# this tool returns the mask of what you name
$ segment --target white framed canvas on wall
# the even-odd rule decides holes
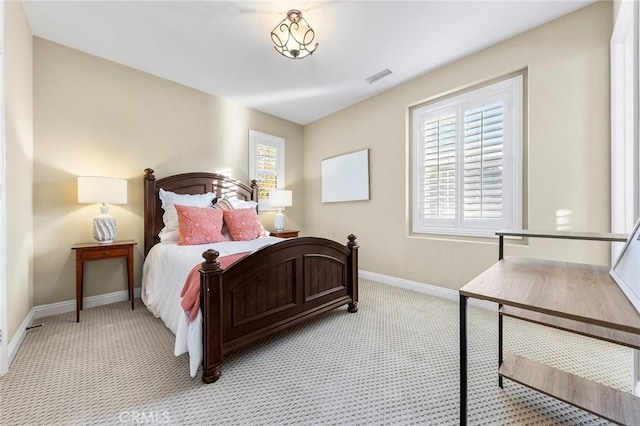
[[[322,203],[352,201],[369,200],[369,149],[363,150],[354,152],[329,158],[322,160],[321,166],[322,178]]]
[[[610,274],[638,312],[640,312],[640,220],[638,220],[635,225],[633,230],[626,242],[618,258],[611,269]]]

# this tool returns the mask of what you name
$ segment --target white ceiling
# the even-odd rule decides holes
[[[33,35],[38,36],[250,107],[304,125],[450,62],[590,4],[594,0],[409,1],[83,1],[25,0],[23,4]],[[315,32],[319,47],[313,55],[299,60],[288,59],[277,53],[271,45],[270,32],[289,9],[300,9]],[[364,79],[388,67],[394,74],[369,85]]]

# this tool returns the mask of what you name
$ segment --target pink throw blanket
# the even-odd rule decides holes
[[[181,298],[181,303],[182,309],[189,315],[188,324],[194,321],[197,315],[198,310],[200,306],[200,275],[199,270],[201,267],[201,263],[197,263],[189,273],[180,294]],[[250,253],[249,251],[221,257],[216,260],[220,263],[222,269],[225,269],[238,260]]]

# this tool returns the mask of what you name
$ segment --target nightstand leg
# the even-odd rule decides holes
[[[134,279],[133,275],[134,271],[133,264],[133,247],[130,245],[127,258],[127,272],[128,280],[129,298],[131,302],[131,309],[134,310]]]
[[[80,316],[80,310],[82,309],[83,287],[83,260],[76,260],[76,322],[79,322]]]

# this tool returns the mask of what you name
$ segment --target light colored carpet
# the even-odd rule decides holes
[[[75,312],[38,320],[46,325],[30,331],[9,372],[1,381],[0,421],[1,425],[189,424],[240,425],[320,424],[361,425],[459,424],[459,338],[458,303],[361,279],[360,311],[351,315],[343,307],[263,341],[226,359],[219,382],[205,386],[199,378],[189,378],[187,356],[173,357],[173,335],[137,301],[135,312],[125,302],[84,310],[79,324],[74,322]],[[607,423],[597,417],[507,380],[503,390],[497,386],[497,313],[469,307],[469,424],[489,424],[591,425]],[[631,351],[621,347],[507,318],[505,322],[505,348],[630,392]]]

